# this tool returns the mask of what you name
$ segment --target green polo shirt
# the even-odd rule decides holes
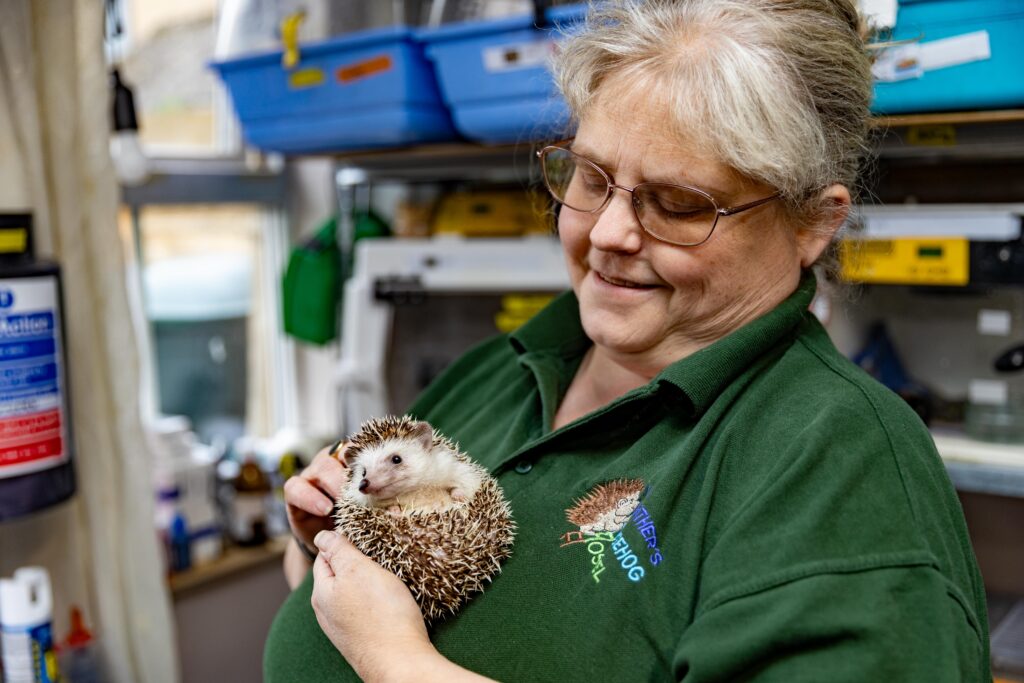
[[[455,617],[433,629],[431,638],[440,652],[465,668],[502,681],[929,681],[990,681],[985,595],[956,497],[927,430],[907,405],[840,355],[808,308],[815,282],[809,277],[776,309],[703,350],[671,365],[649,383],[559,430],[550,429],[554,414],[588,346],[573,294],[564,294],[513,335],[485,342],[454,363],[418,400],[410,411],[450,436],[500,479],[520,529],[513,552],[498,578]],[[319,629],[310,606],[310,576],[281,608],[268,638],[264,662],[267,683],[355,680],[354,674]]]

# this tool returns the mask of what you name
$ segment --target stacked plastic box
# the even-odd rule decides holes
[[[434,63],[445,102],[452,112],[456,128],[468,138],[489,143],[501,143],[565,138],[569,133],[569,114],[564,101],[557,92],[548,67],[550,58],[559,40],[579,26],[586,14],[586,4],[579,4],[547,9],[547,24],[536,27],[532,14],[490,21],[455,24],[420,32],[428,56]]]
[[[457,139],[449,113],[442,103],[433,71],[413,30],[403,26],[357,32],[301,48],[299,65],[291,69],[283,68],[281,51],[225,61],[212,64],[228,87],[248,143],[260,149],[290,153],[305,153],[395,146]]]
[[[1024,107],[1024,0],[901,0],[892,40],[907,41],[906,45],[883,51],[874,69],[879,79],[876,83],[873,110],[880,114]]]

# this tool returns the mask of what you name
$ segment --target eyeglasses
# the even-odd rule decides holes
[[[719,217],[735,215],[779,198],[779,193],[738,206],[722,208],[712,196],[699,188],[663,183],[645,182],[630,188],[615,184],[610,176],[593,162],[563,147],[552,145],[543,148],[537,152],[546,186],[555,200],[568,208],[585,213],[599,213],[610,201],[615,188],[631,193],[631,203],[637,220],[642,229],[656,239],[677,246],[696,246],[708,240],[716,227]]]

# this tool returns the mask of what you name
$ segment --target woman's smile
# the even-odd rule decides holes
[[[606,272],[594,270],[590,272],[593,274],[597,284],[602,287],[610,287],[619,290],[623,289],[637,292],[650,290],[659,287],[655,284],[646,284],[635,279],[631,279],[626,277],[618,277]]]

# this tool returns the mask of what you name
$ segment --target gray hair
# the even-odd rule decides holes
[[[837,182],[853,190],[862,160],[866,154],[872,86],[869,57],[864,47],[855,0],[612,0],[591,6],[584,28],[566,39],[554,63],[555,77],[576,121],[583,117],[608,78],[621,76],[636,84],[636,93],[652,92],[669,107],[670,124],[680,140],[693,142],[741,174],[779,189],[794,218],[807,227],[816,224],[827,207],[818,203],[818,190]]]

